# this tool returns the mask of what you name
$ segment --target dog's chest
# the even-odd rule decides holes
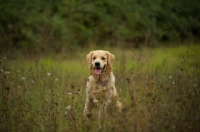
[[[92,93],[96,94],[100,94],[106,92],[111,88],[107,87],[109,86],[105,84],[100,82],[96,82],[93,86],[91,90],[92,92]]]
[[[94,95],[101,95],[99,96],[103,95],[102,96],[109,94],[107,93],[111,93],[108,91],[112,90],[112,89],[109,84],[110,83],[105,81],[105,82],[96,81],[93,86],[92,86],[90,90],[91,90],[91,94]]]
[[[108,88],[108,81],[103,82],[99,81],[96,81],[95,85],[96,89],[107,90]]]
[[[93,94],[93,99],[96,99],[100,101],[101,100],[105,100],[109,99],[112,95],[112,91],[113,91],[111,87],[109,87],[109,85],[104,84],[100,82],[97,82],[93,88],[92,92]]]

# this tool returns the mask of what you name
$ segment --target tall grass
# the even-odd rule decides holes
[[[114,73],[116,77],[116,85],[120,99],[124,107],[122,112],[119,116],[110,106],[108,109],[108,113],[103,121],[97,119],[98,104],[93,111],[93,119],[87,120],[82,116],[85,100],[85,90],[86,80],[89,74],[85,57],[88,51],[84,50],[78,53],[71,59],[62,59],[36,56],[31,58],[25,57],[20,57],[14,60],[6,57],[10,55],[2,54],[0,64],[0,131],[53,131],[114,131],[200,131],[199,123],[200,119],[200,69],[199,46],[192,45],[188,47],[184,46],[172,48],[140,49],[141,50],[127,49],[123,51],[118,49],[109,49],[112,53],[116,55],[116,59],[114,63]]]

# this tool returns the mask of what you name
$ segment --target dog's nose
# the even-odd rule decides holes
[[[100,66],[100,62],[95,62],[95,66],[99,67]]]

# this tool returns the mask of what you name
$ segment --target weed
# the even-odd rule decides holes
[[[83,111],[85,100],[85,91],[86,79],[88,75],[87,65],[82,55],[76,60],[75,58],[70,64],[70,60],[59,60],[41,58],[41,59],[27,61],[22,58],[15,61],[3,55],[0,61],[0,131],[84,131],[111,131],[109,132],[127,131],[200,131],[199,123],[200,119],[200,64],[198,51],[199,47],[192,46],[189,48],[184,47],[169,49],[166,48],[164,54],[162,48],[158,49],[149,49],[138,51],[127,50],[127,52],[121,52],[115,48],[113,51],[116,56],[116,61],[114,65],[114,73],[116,77],[116,85],[119,93],[119,97],[124,107],[121,114],[117,114],[110,106],[104,119],[101,123],[97,118],[98,107],[94,108],[92,120],[87,121],[83,116]]]

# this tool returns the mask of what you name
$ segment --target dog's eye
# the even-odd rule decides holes
[[[97,59],[95,58],[97,57],[93,57],[93,60]]]
[[[100,59],[105,60],[105,58],[103,57]]]

